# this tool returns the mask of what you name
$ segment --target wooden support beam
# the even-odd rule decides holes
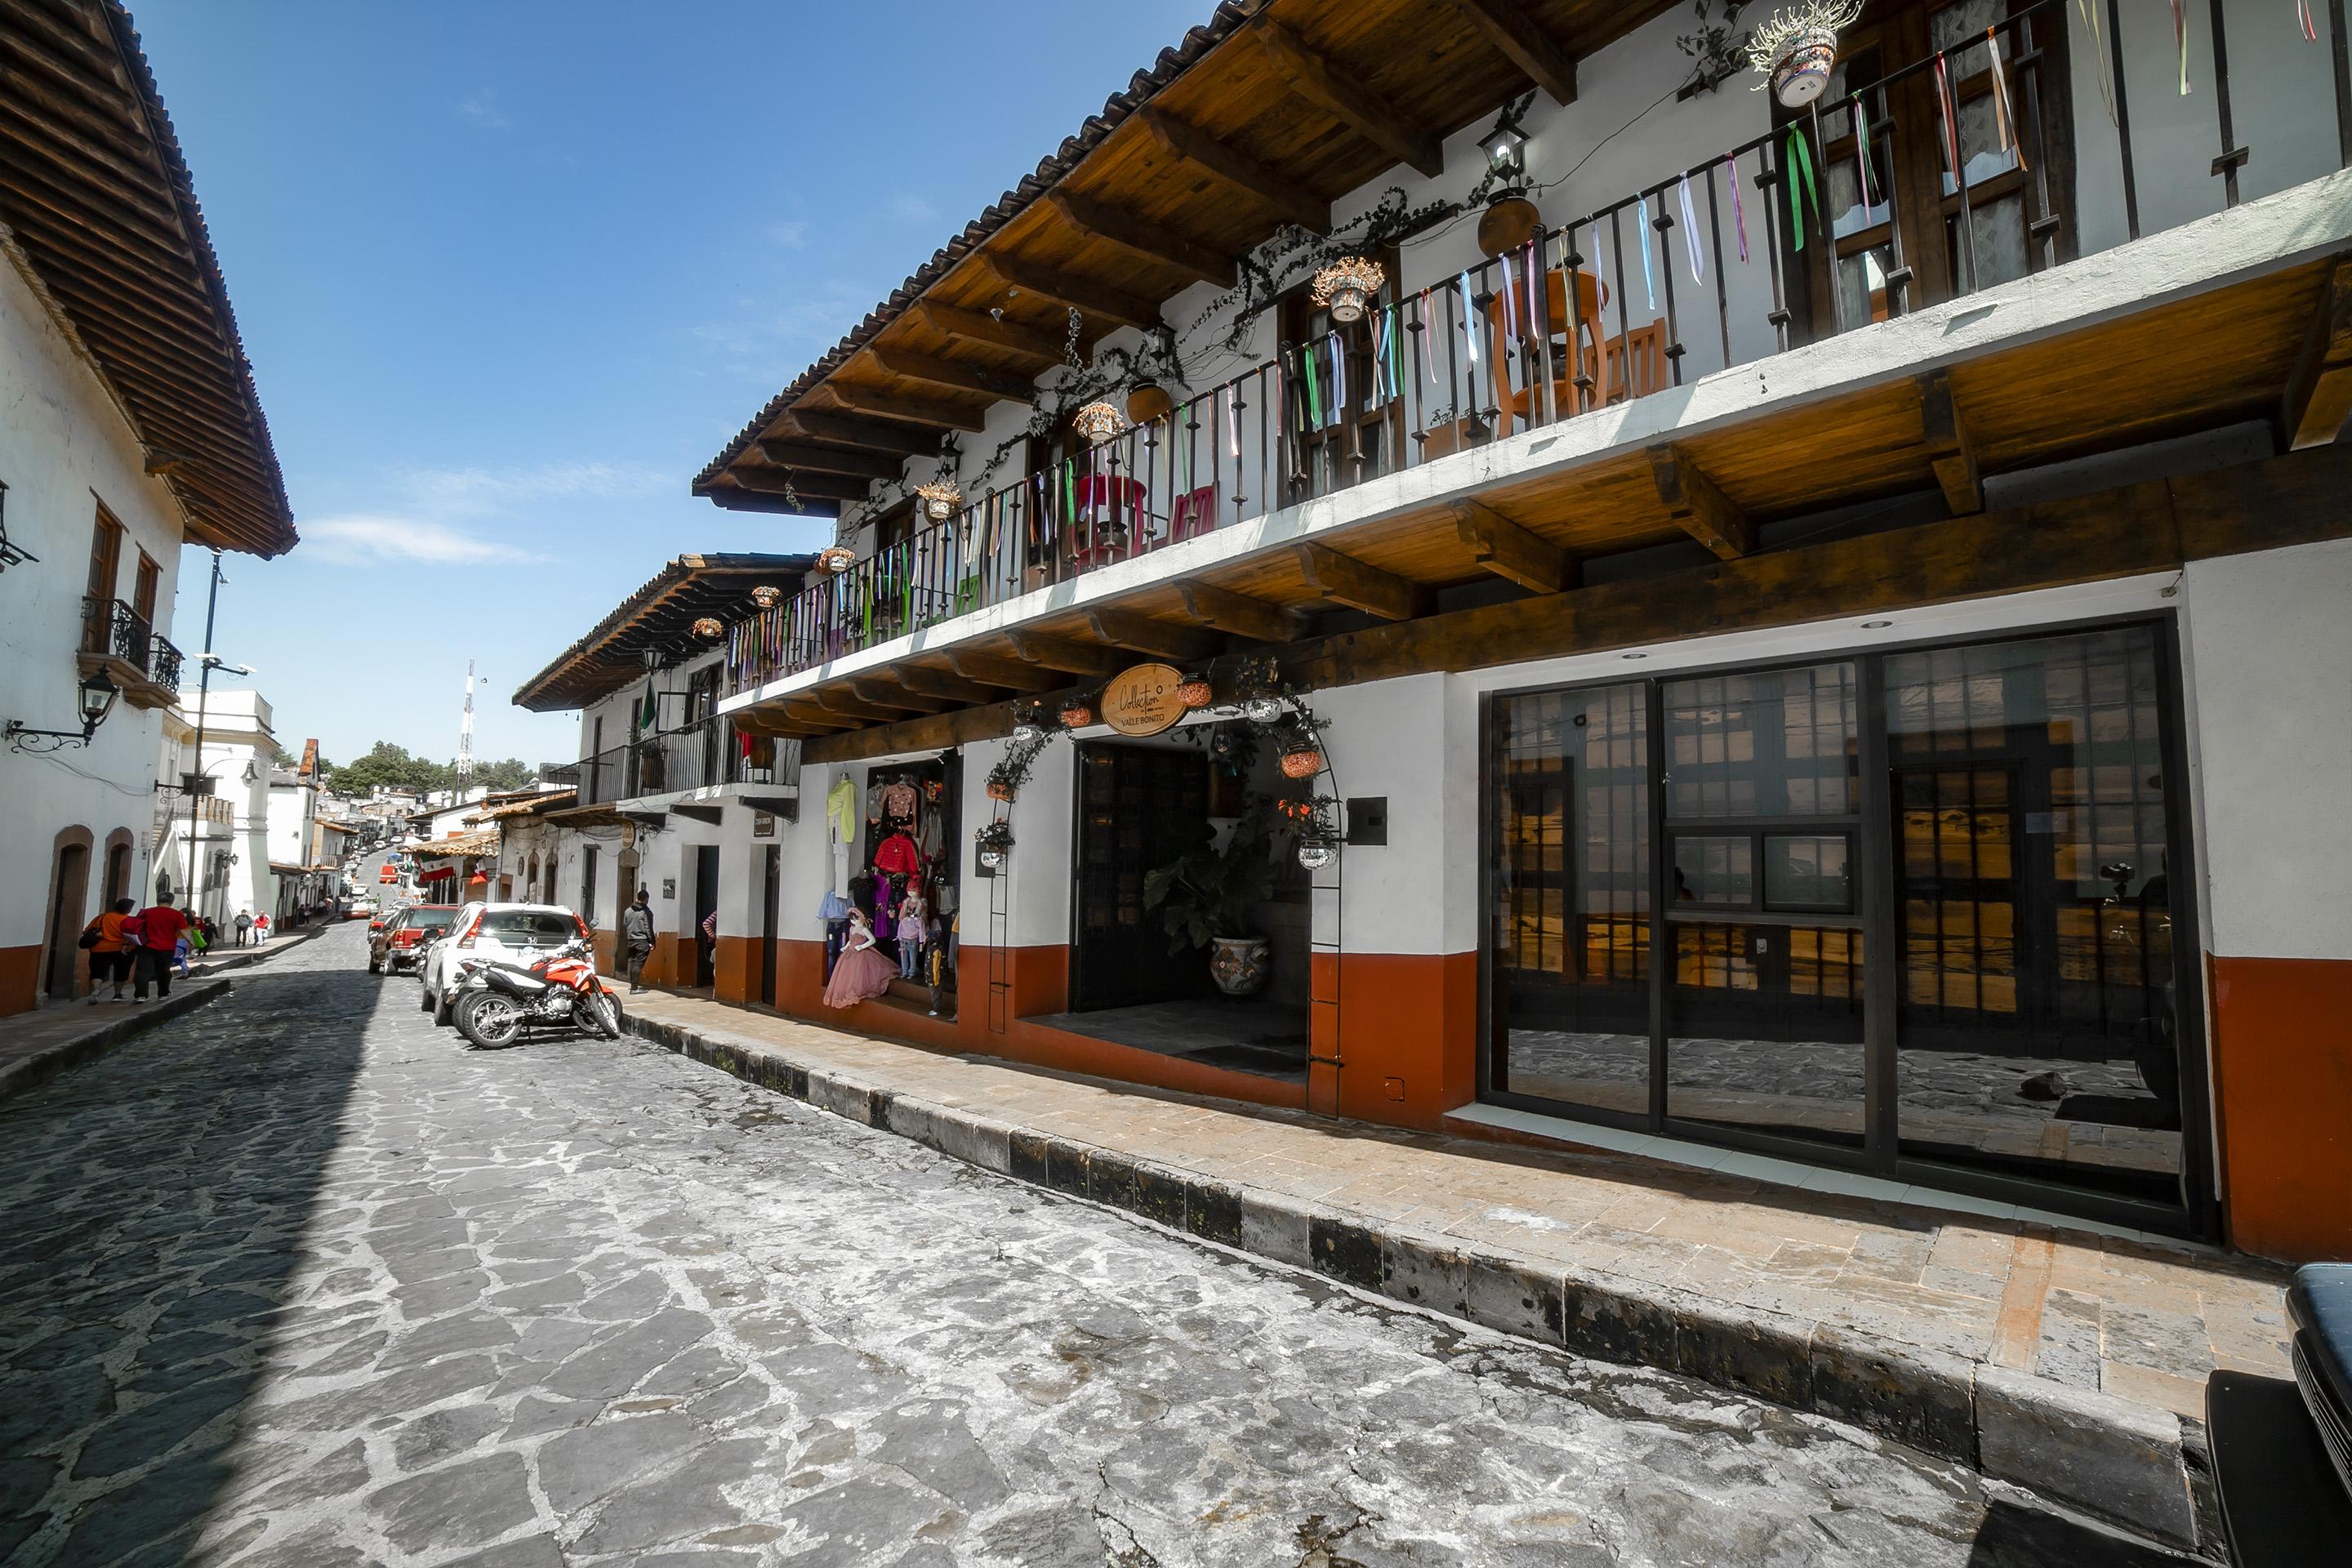
[[[1251,31],[1276,69],[1293,89],[1334,115],[1342,122],[1399,161],[1434,179],[1444,174],[1442,140],[1412,121],[1385,98],[1307,45],[1299,36],[1266,14]]]
[[[904,459],[867,451],[848,451],[789,441],[767,440],[754,443],[753,449],[771,465],[798,472],[812,471],[855,477],[869,480],[897,479],[904,475]]]
[[[796,503],[782,497],[740,489],[730,475],[722,474],[705,487],[694,492],[723,510],[773,515],[832,518],[838,517],[842,502],[802,495]]]
[[[1049,366],[1063,359],[1064,341],[1060,334],[1046,332],[1017,321],[1003,321],[986,313],[926,300],[917,301],[913,311],[935,331],[950,337],[961,338],[1029,357]]]
[[[1558,103],[1564,106],[1576,100],[1577,90],[1574,58],[1552,40],[1519,0],[1454,0],[1475,30]]]
[[[887,721],[899,716],[903,710],[896,706],[885,706],[874,704],[838,688],[812,688],[808,694],[821,709],[859,721]]]
[[[1048,668],[1083,676],[1107,677],[1128,666],[1129,657],[1113,648],[1075,642],[1067,638],[1040,633],[1014,630],[1010,635],[1024,659]]]
[[[1974,515],[1984,508],[1981,480],[1969,430],[1957,407],[1948,371],[1939,369],[1916,377],[1921,401],[1924,444],[1949,509],[1955,516]]]
[[[1327,599],[1389,620],[1404,620],[1428,614],[1430,595],[1423,586],[1313,542],[1301,542],[1293,547],[1308,585]]]
[[[999,700],[1000,691],[997,687],[920,665],[903,662],[894,667],[893,671],[901,685],[909,691],[964,704],[991,702]]]
[[[868,497],[871,481],[858,478],[818,471],[784,470],[738,466],[726,472],[740,489],[758,494],[785,496],[789,481],[790,493],[823,500],[863,500]]]
[[[1291,178],[1259,163],[1157,108],[1146,107],[1139,112],[1150,132],[1164,153],[1200,167],[1227,185],[1273,209],[1284,220],[1318,235],[1328,235],[1332,220],[1329,202]]]
[[[1151,656],[1188,662],[1209,658],[1223,650],[1222,639],[1214,634],[1159,621],[1139,613],[1112,608],[1088,610],[1087,619],[1096,635],[1107,644]]]
[[[1055,268],[985,250],[979,258],[1006,286],[1107,321],[1150,331],[1162,325],[1159,305],[1109,285],[1078,278]]]
[[[938,455],[942,438],[935,432],[834,413],[819,408],[797,406],[788,411],[780,421],[781,434],[858,447],[901,456],[924,457]]]
[[[909,690],[895,680],[876,677],[851,679],[847,684],[858,700],[877,708],[894,709],[920,713],[939,712],[956,705],[950,701]]]
[[[1088,237],[1108,243],[1139,258],[1181,269],[1198,280],[1223,289],[1234,287],[1238,274],[1234,258],[1177,232],[1058,187],[1047,191],[1044,200],[1075,228]]]
[[[1286,607],[1196,579],[1179,579],[1173,584],[1183,600],[1188,615],[1201,626],[1261,642],[1287,643],[1300,636],[1304,617]]]
[[[845,410],[975,434],[985,430],[985,415],[961,405],[911,397],[851,383],[835,380],[824,382],[821,390]]]
[[[1757,546],[1755,524],[1676,445],[1667,444],[1648,448],[1658,495],[1671,516],[1696,540],[1727,561],[1752,553]]]
[[[974,649],[957,648],[949,652],[950,661],[960,674],[970,679],[1004,689],[1026,693],[1049,689],[1063,684],[1057,673],[1034,664]]]
[[[2352,258],[2339,258],[2330,272],[2317,309],[2284,393],[2279,417],[2283,447],[2294,451],[2336,441],[2352,412]]]
[[[1572,585],[1578,574],[1574,563],[1561,548],[1506,518],[1486,504],[1466,497],[1455,502],[1453,509],[1459,537],[1478,564],[1491,573],[1538,593],[1559,592]]]
[[[790,722],[826,733],[860,728],[861,721],[825,709],[812,702],[787,700],[777,705],[778,709]]]
[[[951,361],[877,343],[867,349],[873,363],[887,374],[943,388],[981,395],[995,399],[1025,399],[1034,388],[1015,377],[962,362]]]

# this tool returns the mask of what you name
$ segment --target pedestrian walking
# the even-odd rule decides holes
[[[624,910],[620,921],[620,935],[624,965],[634,994],[642,992],[642,970],[654,946],[654,921],[650,911],[647,893],[641,888],[631,903]]]
[[[136,916],[140,927],[132,998],[133,1005],[144,1003],[152,982],[158,1000],[168,997],[174,955],[187,919],[174,905],[173,896],[166,892]]]
[[[254,925],[254,920],[249,910],[241,909],[234,922],[234,945],[239,947],[247,945]]]
[[[123,985],[131,977],[135,938],[129,928],[136,908],[135,900],[123,897],[90,922],[82,934],[81,944],[90,952],[91,991],[88,1003],[100,1005],[99,985],[110,982],[112,1002],[123,1002]]]
[[[257,947],[265,944],[269,938],[271,923],[268,914],[265,911],[255,916],[252,928],[254,943]]]

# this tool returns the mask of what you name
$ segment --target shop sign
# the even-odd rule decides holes
[[[772,838],[775,835],[775,819],[773,814],[762,811],[753,813],[751,836],[755,838]]]
[[[1181,672],[1167,664],[1150,663],[1131,667],[1112,678],[1102,691],[1101,721],[1118,733],[1140,737],[1160,734],[1175,725],[1186,711],[1176,692],[1183,679]]]

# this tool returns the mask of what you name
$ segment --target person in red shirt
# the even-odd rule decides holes
[[[185,916],[175,908],[173,894],[160,894],[155,903],[140,913],[140,941],[132,999],[134,1004],[143,1003],[152,979],[159,1000],[168,996],[176,945],[188,922]]]

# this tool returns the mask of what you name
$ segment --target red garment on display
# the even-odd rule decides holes
[[[911,838],[903,832],[895,832],[877,847],[874,859],[875,868],[884,873],[904,875],[918,871],[921,862],[919,849]]]

